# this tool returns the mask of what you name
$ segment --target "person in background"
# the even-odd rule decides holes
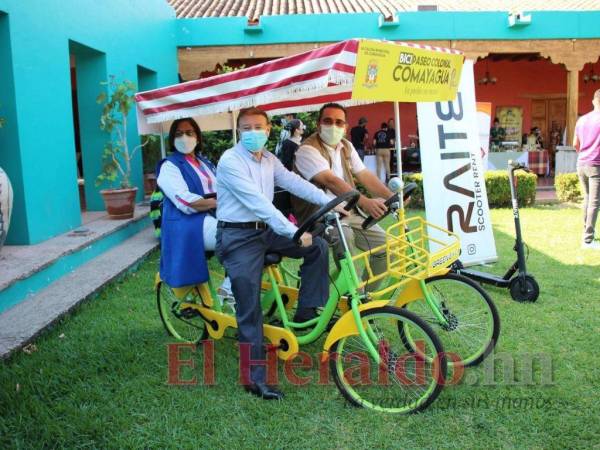
[[[576,123],[573,141],[573,145],[578,153],[577,170],[584,196],[583,204],[584,227],[582,249],[600,249],[600,243],[595,240],[595,226],[600,205],[600,88],[594,94],[592,102],[593,110],[579,118]]]
[[[542,135],[541,130],[540,128],[536,126],[531,129],[532,142],[536,148],[540,149],[544,148],[543,136]]]
[[[391,167],[390,169],[391,151],[395,144],[395,135],[390,134],[389,132],[387,123],[383,122],[381,125],[381,129],[374,135],[373,144],[376,150],[376,163],[377,161],[376,170],[377,176],[379,177],[381,173],[381,169],[383,166],[385,179],[386,183],[390,177]]]
[[[364,160],[364,157],[367,150],[368,142],[368,131],[366,128],[367,120],[365,117],[361,117],[358,122],[358,125],[352,128],[350,132],[351,137],[351,141],[359,156],[361,160]]]
[[[538,139],[535,126],[531,128],[527,138],[527,144],[530,149],[535,150],[537,147],[537,143]]]
[[[500,126],[500,122],[498,118],[494,118],[493,126],[490,130],[490,147],[494,146],[499,148],[501,144],[506,138],[506,130]]]
[[[295,154],[302,140],[302,137],[306,127],[300,119],[292,119],[287,123],[286,127],[290,134],[288,138],[283,141],[281,151],[280,159],[285,168],[292,171],[295,159]]]
[[[283,141],[279,157],[284,167],[292,172],[295,160],[295,154],[301,142],[305,127],[304,123],[299,119],[292,119],[286,124],[286,128],[289,133],[289,137]],[[277,209],[281,211],[291,222],[297,225],[297,221],[292,212],[292,206],[289,192],[276,185],[273,202]]]
[[[280,118],[281,131],[274,151],[275,155],[281,159],[281,152],[283,143],[291,136],[290,131],[288,126],[287,126],[290,121],[294,119],[294,114],[286,114],[284,117]]]
[[[395,143],[396,136],[395,123],[394,118],[389,118],[387,123],[388,127],[387,129],[388,137],[389,139],[394,141]]]
[[[215,214],[218,202],[214,196],[216,189],[216,178],[214,165],[202,155],[201,131],[197,123],[191,118],[182,118],[174,121],[169,129],[168,142],[172,154],[160,161],[157,167],[157,183],[164,194],[161,228],[160,278],[173,288],[205,283],[209,277],[205,252],[215,250],[217,225]],[[226,296],[230,294],[228,277],[220,288]]]

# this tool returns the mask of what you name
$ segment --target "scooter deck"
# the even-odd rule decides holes
[[[468,277],[478,282],[482,283],[491,284],[496,286],[505,288],[509,286],[511,280],[500,277],[486,272],[469,269],[461,269],[457,271],[460,274]]]

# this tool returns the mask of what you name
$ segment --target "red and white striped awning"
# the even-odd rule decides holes
[[[352,90],[356,65],[359,39],[351,39],[319,48],[311,51],[270,61],[244,69],[137,94],[138,122],[149,124],[174,120],[179,118],[215,115],[253,106],[258,106],[272,114],[280,114],[291,112],[314,111],[327,102],[337,102],[348,106],[366,102],[352,100]],[[445,53],[460,53],[459,51],[415,44],[396,43],[403,46],[424,48]]]

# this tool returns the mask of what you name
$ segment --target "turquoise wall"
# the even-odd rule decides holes
[[[397,40],[514,40],[531,39],[600,38],[600,11],[583,12],[579,11],[540,11],[531,13],[532,21],[530,25],[509,28],[507,12],[423,12],[400,12],[398,26],[380,28],[378,22],[380,15],[376,13],[358,14],[329,14],[282,16],[265,16],[260,19],[262,31],[245,32],[247,21],[246,17],[233,17],[177,20],[177,46],[254,45],[280,43],[313,42],[332,42],[356,37]]]
[[[14,211],[8,238],[8,244],[34,244],[81,225],[77,180],[70,74],[70,54],[74,54],[77,66],[81,135],[87,205],[89,210],[104,210],[103,204],[94,183],[101,166],[101,149],[108,136],[98,129],[99,108],[94,101],[101,88],[98,82],[110,74],[137,82],[139,65],[155,75],[152,83],[162,86],[177,83],[177,63],[174,12],[164,0],[45,0],[41,2],[0,0],[0,115],[7,118],[7,126],[0,131],[0,164],[11,178],[15,193]],[[138,151],[133,166],[133,180],[138,187],[138,200],[143,199],[143,189],[141,155]],[[132,146],[139,142],[135,123],[135,112],[131,112],[128,134]]]

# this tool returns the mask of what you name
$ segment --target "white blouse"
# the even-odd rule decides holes
[[[174,204],[179,210],[186,214],[196,214],[198,211],[188,205],[196,201],[204,198],[200,195],[190,192],[181,172],[177,166],[169,161],[165,161],[161,167],[157,180],[157,184],[163,192]],[[201,181],[204,192],[213,194],[216,190],[216,177],[212,170],[200,160],[196,158],[205,173],[188,161],[188,163],[193,169]]]

